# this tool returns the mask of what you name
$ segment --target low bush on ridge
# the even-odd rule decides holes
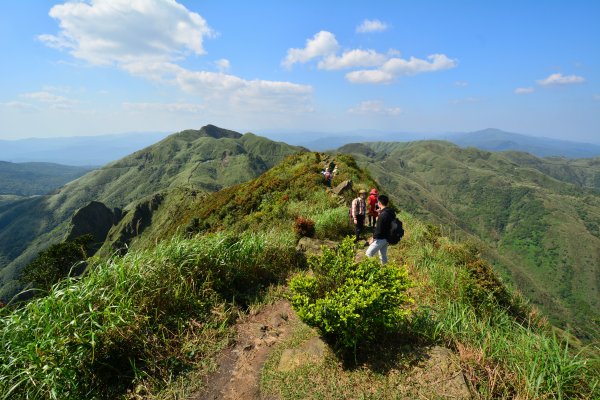
[[[398,328],[408,314],[406,307],[412,301],[407,292],[411,284],[406,269],[390,264],[382,266],[377,259],[367,258],[358,263],[354,261],[355,254],[353,239],[349,237],[342,242],[337,250],[323,248],[323,256],[308,259],[313,274],[302,273],[294,277],[290,283],[293,307],[304,322],[321,330],[324,335],[332,338],[342,348],[356,350],[356,346],[362,341],[375,338],[381,332]]]

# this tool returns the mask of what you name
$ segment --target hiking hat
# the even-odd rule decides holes
[[[371,188],[370,194],[373,195],[377,195],[378,193],[377,189],[373,188],[372,190]]]
[[[362,189],[360,191],[359,189],[359,194],[364,194],[362,193],[366,194],[368,192],[366,190]]]

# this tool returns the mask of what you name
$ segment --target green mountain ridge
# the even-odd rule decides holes
[[[487,258],[493,260],[499,272],[549,315],[553,322],[576,333],[579,337],[591,339],[600,335],[600,193],[596,185],[600,170],[597,159],[568,160],[542,159],[525,153],[509,152],[493,153],[473,148],[463,149],[446,142],[427,141],[408,143],[371,143],[343,146],[337,152],[354,154],[359,164],[368,170],[402,208],[421,218],[483,243]]]
[[[19,290],[20,286],[16,279],[19,270],[50,244],[61,242],[69,233],[69,220],[75,212],[92,201],[99,201],[111,209],[124,208],[130,203],[165,189],[187,186],[202,191],[212,192],[256,177],[289,155],[305,149],[259,137],[250,133],[243,134],[208,125],[198,130],[186,130],[172,135],[153,145],[89,173],[75,181],[69,183],[51,195],[24,199],[0,204],[0,299],[7,300]]]
[[[361,188],[384,187],[350,155],[330,155],[304,152],[289,156],[255,179],[208,194],[188,187],[166,189],[127,206],[125,216],[111,232],[118,234],[139,226],[127,216],[150,217],[144,229],[133,232],[127,254],[113,256],[98,254],[91,259],[87,275],[62,281],[45,296],[16,309],[0,308],[0,360],[0,399],[155,398],[200,398],[220,355],[230,357],[235,343],[235,322],[288,295],[287,280],[298,273],[308,273],[318,263],[335,272],[343,258],[329,253],[316,261],[297,250],[301,223],[314,222],[314,238],[340,241],[352,231],[347,215],[349,202]],[[566,344],[523,299],[505,288],[472,245],[453,241],[433,225],[427,225],[408,213],[399,211],[407,232],[401,243],[390,248],[391,267],[406,271],[415,284],[408,294],[415,300],[407,309],[407,319],[359,343],[352,361],[331,342],[325,340],[326,354],[323,362],[310,362],[290,372],[276,368],[288,348],[294,353],[310,337],[328,336],[303,324],[287,343],[276,343],[260,373],[260,394],[284,399],[305,398],[440,398],[424,379],[411,383],[409,373],[426,356],[430,345],[444,346],[455,355],[459,377],[468,382],[468,391],[474,398],[559,398],[590,399],[598,397],[598,364],[579,351],[578,343]],[[335,310],[346,310],[350,322],[370,307],[375,292],[340,294]],[[320,170],[333,159],[339,167],[339,181],[352,181],[352,187],[340,196],[325,187]],[[350,259],[345,261],[351,271],[359,262],[368,279],[368,268],[382,269],[375,260],[358,261]],[[236,347],[242,355],[260,344],[243,342]],[[256,324],[256,332],[274,331],[273,323]],[[411,161],[404,161],[404,168],[412,168]],[[351,240],[346,242],[345,249],[352,248]]]

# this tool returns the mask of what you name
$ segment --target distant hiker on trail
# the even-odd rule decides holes
[[[324,172],[323,173],[325,179],[325,183],[327,187],[331,187],[332,177],[333,179],[332,173],[331,173],[329,168],[326,168]]]
[[[360,235],[364,227],[365,220],[366,216],[366,204],[365,200],[367,191],[362,188],[359,192],[358,197],[353,200],[351,206],[351,214],[355,227],[356,237],[354,242],[357,243],[360,239]]]
[[[368,214],[368,221],[369,227],[373,227],[375,225],[378,215],[378,197],[377,199],[378,194],[377,189],[373,188],[370,192],[367,202]]]
[[[392,209],[387,207],[389,203],[389,198],[384,194],[378,196],[379,216],[376,222],[373,234],[373,238],[369,239],[370,244],[366,252],[367,257],[373,257],[378,252],[382,264],[386,264],[388,260],[387,256],[388,242],[392,222],[396,217],[395,213]]]
[[[336,166],[335,162],[333,161],[331,161],[328,166],[329,170],[333,172],[335,170]]]

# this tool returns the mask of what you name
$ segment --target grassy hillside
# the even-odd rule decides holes
[[[62,241],[67,233],[69,220],[75,211],[93,200],[100,201],[110,208],[122,207],[164,189],[186,186],[196,190],[212,192],[256,177],[280,161],[286,156],[304,149],[249,134],[244,135],[210,125],[198,130],[187,130],[172,135],[156,144],[87,174],[76,181],[68,184],[52,195],[0,204],[0,298],[5,300],[15,293],[15,279],[20,268],[50,244]]]
[[[49,163],[18,163],[18,164],[0,161],[0,195],[13,195],[22,196],[43,195],[48,193],[81,176],[90,171],[90,168],[68,166]]]
[[[307,268],[305,257],[294,249],[298,238],[293,225],[298,216],[315,220],[315,236],[340,240],[348,231],[347,208],[353,192],[340,199],[325,190],[320,172],[324,162],[319,154],[306,153],[286,158],[280,165],[251,181],[210,195],[210,201],[190,201],[169,223],[166,218],[153,222],[126,255],[104,260],[98,258],[87,276],[59,283],[46,298],[36,299],[21,309],[0,311],[0,360],[0,392],[3,399],[158,398],[188,398],[190,393],[204,385],[206,373],[213,369],[216,355],[230,340],[235,319],[281,293],[289,276]],[[282,398],[391,398],[402,379],[410,353],[430,344],[449,345],[460,357],[461,370],[468,376],[474,394],[481,398],[597,398],[598,367],[590,360],[571,351],[525,303],[504,288],[472,246],[456,243],[407,213],[402,213],[407,235],[391,253],[393,261],[404,263],[416,285],[412,295],[416,301],[404,326],[394,326],[390,337],[403,338],[400,343],[384,335],[358,345],[359,366],[343,368],[343,353],[326,365],[281,374],[267,368],[263,371],[264,391]],[[340,179],[353,179],[354,190],[375,185],[369,175],[358,168],[351,157],[339,155]],[[155,218],[177,209],[177,196],[188,197],[185,190],[167,194]],[[386,355],[385,371],[368,362],[369,355]],[[186,229],[199,226],[198,234]],[[268,290],[268,285],[277,285],[278,290]]]
[[[412,143],[375,143],[344,146],[339,152],[351,151],[402,208],[424,219],[483,242],[486,255],[509,280],[550,316],[553,322],[585,339],[598,338],[600,334],[600,196],[594,183],[600,172],[597,160],[579,160],[541,159],[522,153],[493,153],[472,148],[463,149],[445,142],[416,142]]]

